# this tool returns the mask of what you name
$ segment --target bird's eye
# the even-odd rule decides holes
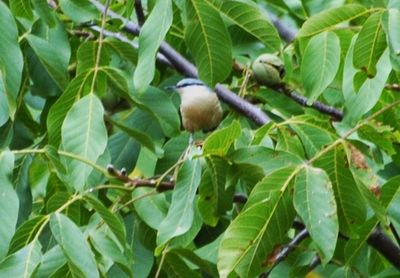
[[[279,66],[279,75],[282,79],[284,77],[285,73],[285,69],[282,65],[280,68]]]

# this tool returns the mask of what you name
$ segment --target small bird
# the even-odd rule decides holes
[[[186,78],[178,82],[176,86],[172,86],[179,93],[181,101],[180,110],[184,129],[191,133],[199,130],[208,131],[217,127],[221,121],[222,115],[222,109],[218,98],[215,92],[208,87],[200,80],[191,78]]]

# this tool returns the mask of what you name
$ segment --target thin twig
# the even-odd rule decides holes
[[[313,257],[310,263],[308,268],[309,270],[310,271],[311,271],[317,267],[319,264],[320,266],[321,261],[319,256],[317,255]]]

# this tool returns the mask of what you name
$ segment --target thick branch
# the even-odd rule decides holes
[[[141,26],[143,25],[145,20],[145,16],[143,10],[143,8],[141,0],[135,0],[135,1],[134,5],[137,18],[139,25]]]
[[[369,245],[373,247],[379,252],[394,266],[398,269],[400,270],[400,248],[393,243],[378,227],[369,237],[367,241]]]
[[[255,121],[256,124],[262,125],[270,121],[269,117],[259,108],[251,104],[245,100],[239,97],[233,92],[221,85],[217,85],[216,92],[220,99],[225,102],[234,109]],[[198,77],[198,72],[196,67],[167,43],[163,42],[160,46],[159,51],[168,59],[178,72],[188,77]],[[110,11],[107,13],[110,17],[119,19],[123,21],[125,30],[135,35],[139,35],[140,31],[140,27],[133,22],[126,19],[114,12]],[[104,12],[104,6],[95,0],[90,1],[102,12]]]
[[[292,99],[301,105],[307,107],[312,107],[321,112],[322,113],[327,114],[332,116],[339,121],[343,119],[343,112],[331,106],[329,106],[318,101],[314,101],[310,106],[307,104],[308,100],[306,97],[299,95],[292,91],[290,91],[286,89],[281,89],[277,91],[279,91]]]
[[[274,15],[273,14],[269,14],[269,18],[270,17],[272,22],[276,28],[281,38],[287,42],[291,42],[295,38],[297,31],[293,28],[288,27],[284,22]]]
[[[274,260],[273,265],[270,270],[262,275],[259,276],[262,277],[268,277],[274,267],[284,260],[303,240],[307,238],[309,235],[308,231],[305,228],[299,232],[290,242],[281,249],[279,253],[275,256]]]

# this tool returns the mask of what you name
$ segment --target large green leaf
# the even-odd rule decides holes
[[[29,20],[32,20],[33,18],[32,6],[31,5],[30,0],[10,0],[9,2],[11,10],[16,17],[23,17]]]
[[[54,14],[52,9],[50,8],[48,3],[47,0],[32,0],[32,3],[35,11],[39,16],[42,19],[51,27],[55,27],[54,26],[56,23],[55,14]]]
[[[220,216],[225,214],[227,210],[232,207],[232,203],[234,187],[226,188],[227,178],[227,172],[230,166],[227,161],[219,157],[214,156],[206,157],[207,167],[208,171],[204,173],[199,188],[199,192],[198,207],[203,219],[205,223],[211,226],[215,226]]]
[[[85,22],[96,19],[97,18],[99,13],[95,7],[87,0],[60,0],[59,2],[61,10],[70,18],[74,21],[80,23]]]
[[[68,113],[62,126],[62,146],[63,150],[74,154],[95,163],[99,157],[105,150],[107,143],[107,131],[103,119],[104,110],[100,101],[94,94],[90,94],[77,101]],[[84,187],[87,178],[92,170],[93,168],[84,163],[75,159],[67,159],[66,164],[70,183],[77,191],[81,191]]]
[[[16,253],[10,255],[3,260],[0,264],[0,277],[12,277],[27,278],[32,277],[31,275],[40,262],[42,254],[41,253],[41,243],[37,240],[35,240]]]
[[[9,253],[14,253],[20,249],[27,245],[35,238],[38,231],[46,219],[46,217],[42,215],[41,215],[34,217],[26,221],[20,226],[18,228],[14,235],[10,244],[10,249]]]
[[[59,87],[60,89],[64,89],[67,85],[68,79],[67,74],[68,66],[71,54],[71,50],[66,31],[62,22],[56,19],[56,25],[51,28],[40,21],[37,24],[37,29],[34,33],[27,35],[27,39],[30,45],[38,57],[41,63]]]
[[[108,209],[98,200],[93,196],[91,195],[86,195],[84,198],[96,211],[98,213],[109,228],[115,235],[119,241],[122,246],[125,244],[126,240],[126,234],[125,227],[122,222],[118,215],[113,213]]]
[[[301,64],[301,75],[309,105],[316,100],[334,79],[338,70],[340,62],[340,43],[338,38],[333,32],[325,32],[313,37],[309,42],[305,50],[302,63]]]
[[[55,277],[54,274],[67,263],[67,260],[60,246],[61,245],[55,245],[55,246],[46,252],[42,257],[40,264],[36,270],[35,269],[34,276],[36,278],[42,278]]]
[[[134,99],[141,109],[149,113],[158,121],[161,127],[164,132],[168,137],[172,137],[176,135],[179,131],[180,127],[180,122],[178,112],[176,108],[171,100],[166,93],[154,87],[149,87],[147,91],[143,94],[139,96],[134,96]],[[159,104],[162,103],[162,105]]]
[[[168,204],[166,200],[165,195],[161,194],[157,194],[155,195],[151,195],[145,198],[139,199],[135,201],[134,206],[137,213],[144,222],[150,227],[157,230],[162,222],[166,216],[168,211]],[[132,198],[138,198],[149,192],[153,190],[149,188],[136,188],[132,193]]]
[[[235,24],[244,30],[258,39],[266,46],[268,50],[272,52],[279,51],[280,45],[280,39],[278,33],[273,25],[267,20],[266,15],[262,13],[260,9],[252,5],[242,2],[235,0],[221,1],[217,1],[207,0],[208,3],[214,7],[221,13],[228,18]]]
[[[61,130],[62,124],[68,112],[75,102],[82,96],[85,89],[87,89],[85,85],[92,80],[93,74],[80,74],[73,79],[68,85],[63,93],[51,107],[47,118],[47,122],[48,138],[49,144],[57,148],[61,142]]]
[[[157,1],[140,32],[139,39],[139,54],[138,63],[134,75],[134,79],[135,89],[141,93],[145,92],[148,86],[154,77],[156,56],[158,49],[172,23],[173,16],[171,0],[166,0],[162,1]]]
[[[8,105],[8,111],[9,115],[13,120],[16,109],[16,101],[20,87],[23,64],[23,58],[18,42],[18,32],[16,24],[12,15],[5,3],[1,0],[0,5],[0,32],[2,35],[0,42],[0,94],[5,95]],[[5,100],[2,96],[0,99]]]
[[[367,75],[371,77],[375,76],[376,72],[376,64],[379,58],[382,54],[386,47],[386,40],[385,35],[382,29],[381,20],[382,12],[376,12],[371,15],[366,21],[363,26],[358,36],[354,46],[354,51],[353,62],[355,67],[362,70],[366,71]]]
[[[391,53],[391,60],[393,68],[397,71],[400,71],[400,33],[399,27],[400,25],[400,13],[399,9],[392,9],[394,8],[388,10],[383,14],[382,19],[382,24],[387,37],[387,41],[388,41]]]
[[[172,196],[171,205],[168,211],[167,217],[162,222],[159,227],[157,238],[158,245],[162,245],[172,238],[183,234],[189,230],[192,225],[194,214],[194,207],[195,203],[194,201],[201,176],[201,167],[199,159],[189,160],[184,162],[179,172],[174,190]]]
[[[18,196],[14,190],[12,181],[11,180],[13,172],[14,164],[14,155],[9,151],[1,151],[0,156],[0,219],[2,219],[2,223],[0,226],[0,260],[7,254],[10,242],[12,238],[15,231],[18,216],[19,204]]]
[[[99,276],[94,256],[87,242],[79,228],[67,217],[57,212],[50,216],[50,225],[51,231],[58,244],[59,244],[72,267],[77,269],[84,277],[91,277],[95,278]]]
[[[326,145],[333,142],[336,137],[335,133],[332,128],[330,120],[322,118],[318,118],[308,115],[303,115],[294,118],[290,120],[291,127],[292,127],[302,141],[306,154],[311,158]]]
[[[261,167],[264,171],[266,175],[278,169],[283,168],[290,166],[294,166],[302,164],[304,161],[295,155],[282,151],[276,151],[272,149],[260,146],[250,146],[250,147],[238,149],[229,154],[228,159],[232,162],[236,164],[249,164]]]
[[[392,69],[390,63],[389,50],[387,49],[382,55],[377,64],[377,73],[374,78],[366,80],[360,88],[358,93],[350,96],[348,100],[345,104],[345,112],[344,122],[349,124],[353,124],[357,121],[377,103],[385,86],[387,80]]]
[[[294,205],[297,212],[303,221],[311,237],[315,243],[319,251],[321,260],[324,264],[328,263],[331,259],[335,251],[339,228],[337,213],[337,209],[331,182],[327,174],[321,169],[305,166],[296,177],[294,195]]]
[[[273,250],[276,245],[283,242],[295,216],[295,212],[293,208],[291,192],[293,179],[296,172],[294,167],[288,167],[276,171],[267,176],[255,186],[249,197],[248,204],[232,222],[227,229],[223,237],[219,248],[218,261],[218,270],[221,277],[227,277],[234,271],[241,277],[255,277],[259,275],[263,268],[265,260]]]
[[[241,131],[241,127],[239,121],[235,121],[230,125],[222,129],[218,130],[208,137],[204,143],[204,147],[203,148],[204,154],[211,155],[224,156],[228,151],[235,139],[240,135]]]
[[[356,183],[349,168],[350,163],[347,159],[343,146],[341,144],[327,153],[315,162],[316,166],[324,169],[329,176],[333,189],[337,206],[339,224],[340,232],[344,235],[351,237],[355,236],[357,228],[362,224],[363,224],[366,218],[366,207],[363,199],[359,191]]]
[[[218,82],[223,81],[229,74],[231,70],[232,59],[230,38],[226,28],[218,12],[216,11],[203,0],[191,0],[186,2],[187,18],[188,22],[185,31],[185,40],[189,49],[192,53],[199,71],[199,75],[202,80],[212,87]]]
[[[340,23],[345,21],[349,21],[366,14],[371,12],[362,6],[357,4],[350,4],[339,7],[327,10],[317,14],[318,15],[313,16],[306,21],[298,33],[296,37],[302,37],[311,36],[316,34],[327,30],[332,28],[336,25]]]

